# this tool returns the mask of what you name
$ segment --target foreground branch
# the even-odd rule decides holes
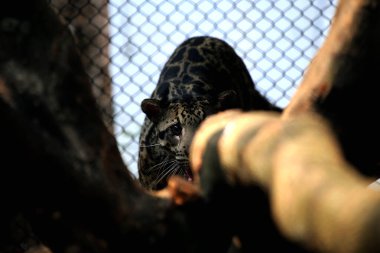
[[[258,185],[269,194],[273,217],[278,227],[286,237],[307,247],[322,252],[379,252],[380,246],[377,236],[380,223],[380,194],[367,188],[371,180],[360,175],[345,160],[333,134],[324,120],[315,115],[303,115],[287,120],[281,120],[279,115],[264,113],[231,113],[229,114],[220,114],[206,120],[195,136],[192,152],[192,160],[195,170],[201,174],[201,184],[205,196],[218,194],[217,185],[226,184],[233,189],[241,186],[250,187]],[[210,131],[208,129],[224,129],[217,141],[208,141],[213,139],[218,130]],[[250,199],[253,205],[258,204],[253,195]],[[202,170],[195,164],[203,160]],[[216,159],[220,162],[208,163],[207,161]]]

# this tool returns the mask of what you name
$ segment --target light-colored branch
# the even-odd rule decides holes
[[[317,115],[302,115],[286,120],[282,119],[277,115],[256,113],[252,112],[235,115],[226,123],[219,120],[227,115],[217,115],[211,120],[206,120],[195,137],[194,142],[201,143],[201,151],[212,133],[201,130],[225,128],[218,142],[218,154],[229,185],[260,185],[269,193],[274,220],[285,236],[294,241],[322,252],[379,252],[378,227],[380,227],[380,194],[366,187],[373,180],[364,177],[359,174],[347,163],[342,155],[338,144],[327,123]],[[198,150],[193,150],[192,160],[202,155]]]

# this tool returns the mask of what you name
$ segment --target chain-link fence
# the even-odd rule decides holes
[[[336,0],[223,0],[219,1],[205,0],[184,1],[179,0],[50,0],[52,5],[76,30],[76,35],[83,38],[79,43],[90,49],[86,53],[85,61],[92,66],[89,71],[95,88],[95,93],[106,115],[105,120],[113,119],[113,130],[125,162],[133,173],[137,176],[137,160],[139,132],[144,116],[140,108],[140,102],[150,95],[156,84],[162,67],[177,45],[189,37],[200,35],[208,35],[220,38],[232,45],[243,59],[259,91],[271,101],[281,107],[285,107],[294,93],[306,68],[322,43],[328,31],[332,17],[335,11]]]

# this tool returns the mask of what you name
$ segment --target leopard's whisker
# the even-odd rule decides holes
[[[153,171],[157,169],[159,169],[163,167],[169,163],[173,161],[170,161],[166,159],[167,160],[164,160],[161,162],[152,166],[153,167],[148,168],[147,171]]]
[[[170,167],[166,167],[165,170],[162,170],[162,174],[161,172],[157,177],[158,178],[154,181],[154,185],[156,185],[169,175],[172,174],[172,171],[175,170],[177,164],[176,163],[177,161],[176,160],[172,160],[172,163],[168,166]]]
[[[146,148],[151,147],[160,146],[160,144],[151,144],[149,145],[140,145],[140,147]]]

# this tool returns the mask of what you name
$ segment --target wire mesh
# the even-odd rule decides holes
[[[245,63],[259,91],[278,106],[285,107],[294,93],[305,70],[327,34],[336,5],[336,0],[224,0],[219,1],[205,0],[186,1],[182,0],[79,0],[50,0],[53,7],[62,15],[62,8],[73,8],[75,1],[76,14],[87,19],[87,24],[91,25],[99,15],[105,15],[100,9],[107,8],[107,23],[99,26],[99,22],[94,25],[94,31],[109,38],[107,52],[99,47],[99,53],[109,58],[108,69],[113,91],[109,95],[112,100],[113,128],[123,159],[132,173],[137,176],[137,167],[138,139],[144,116],[140,108],[140,102],[145,98],[149,97],[157,82],[160,71],[168,58],[177,46],[187,38],[200,35],[210,35],[224,40],[234,47]],[[65,17],[69,24],[75,19],[75,14],[71,14],[71,18]],[[91,12],[84,12],[85,6],[95,10]],[[87,40],[92,43],[95,34]],[[59,5],[55,4],[62,1],[66,3]]]

